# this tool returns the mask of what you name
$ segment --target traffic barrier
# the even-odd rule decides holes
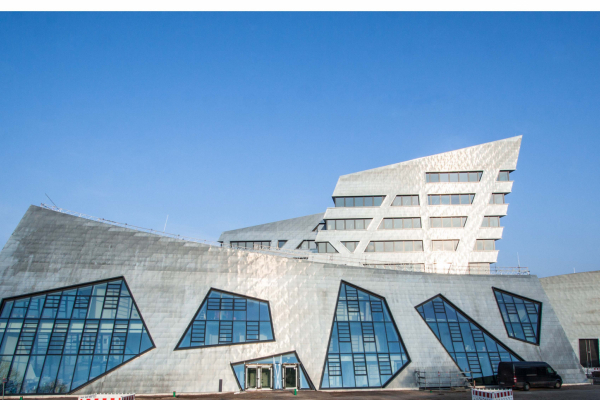
[[[512,389],[476,389],[472,388],[472,400],[500,399],[507,400],[513,400],[513,393]]]
[[[135,394],[95,394],[91,395],[79,396],[79,400],[135,400]]]

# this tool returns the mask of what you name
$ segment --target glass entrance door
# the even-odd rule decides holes
[[[272,365],[258,365],[246,365],[246,390],[268,389],[272,389]]]
[[[284,388],[287,389],[295,389],[298,387],[297,383],[298,379],[297,369],[297,365],[285,365],[283,366],[284,378],[283,376],[284,382]]]
[[[263,367],[261,369],[261,389],[271,389],[271,368],[267,368]]]
[[[257,384],[258,368],[254,367],[248,367],[246,373],[247,380],[246,384],[246,388],[249,389],[255,389],[257,388]]]

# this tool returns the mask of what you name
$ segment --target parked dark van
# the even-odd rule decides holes
[[[550,387],[560,389],[562,385],[562,378],[546,362],[500,362],[498,366],[498,383],[500,387],[528,390],[532,387]]]

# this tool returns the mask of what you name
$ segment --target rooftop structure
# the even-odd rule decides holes
[[[498,258],[496,242],[502,238],[503,230],[501,219],[507,215],[508,205],[507,196],[512,190],[511,172],[515,172],[522,136],[506,139],[342,176],[338,180],[332,196],[333,205],[320,214],[223,232],[218,240],[225,246],[248,248],[273,248],[292,254],[297,250],[304,252],[309,260],[334,262],[349,265],[380,267],[429,272],[454,273],[488,273]]]

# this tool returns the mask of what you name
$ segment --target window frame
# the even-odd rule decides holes
[[[416,253],[425,252],[422,238],[415,240],[372,240],[368,242],[367,246],[364,251],[366,253]],[[403,249],[404,247],[404,242],[413,242],[413,250],[414,248],[414,242],[421,242],[421,250],[401,251],[391,251],[391,252],[383,250],[384,251],[377,251],[376,248],[377,248],[376,244],[380,242],[385,250],[385,242],[393,243],[398,242],[403,242]],[[373,245],[373,251],[369,251],[367,250],[372,243]],[[395,243],[394,246],[395,248]]]
[[[385,195],[365,195],[361,196],[332,196],[334,207],[332,208],[374,208],[381,207],[387,196]],[[375,198],[378,198],[381,197],[381,204],[377,205],[368,206],[364,205],[364,198],[372,198],[373,204],[375,204]],[[363,206],[355,206],[355,198],[363,198]],[[353,206],[346,206],[346,199],[350,199],[351,197]],[[342,206],[338,206],[336,200],[338,199],[343,199],[344,205]]]
[[[491,339],[506,348],[507,352],[521,361],[525,361],[522,357],[490,332],[478,323],[467,313],[453,303],[440,293],[439,293],[415,306],[415,310],[421,319],[427,326],[438,342],[460,371],[462,372],[462,368],[454,358],[450,354],[440,339],[430,325],[421,314],[418,309],[428,303],[439,297],[451,307],[462,314],[466,320],[477,328],[483,333],[488,335]],[[475,353],[479,355],[479,352]]]
[[[513,170],[500,170],[498,173],[498,175],[496,181],[499,182],[513,182],[510,178],[510,174],[515,171]],[[501,180],[500,177],[502,173],[506,173],[508,179],[504,180]]]
[[[392,207],[420,207],[420,195],[418,194],[401,194],[395,196],[390,205]],[[403,206],[402,201],[404,197],[410,197],[411,199],[411,205],[404,205]],[[401,204],[394,204],[398,198],[399,199]],[[413,204],[414,202],[414,198],[416,198],[417,202],[417,205]]]
[[[502,321],[509,339],[517,340],[525,343],[533,345],[540,346],[541,338],[541,330],[543,314],[543,302],[536,300],[520,295],[492,286],[492,290],[500,315]],[[537,324],[536,341],[535,343],[518,338],[515,336],[510,336],[508,329],[502,315],[502,310],[495,294],[495,292],[499,292],[503,294],[507,294],[509,296],[522,299],[523,300],[538,304],[539,305],[538,320]],[[522,324],[520,320],[518,324]]]
[[[460,243],[460,239],[432,239],[431,242],[431,251],[434,252],[439,252],[443,251],[450,252],[456,252]],[[446,250],[445,247],[446,242],[456,242],[456,243],[453,250]],[[443,249],[439,250],[434,249],[434,243],[439,243],[441,242],[442,244]]]
[[[16,342],[14,351],[7,373],[11,372],[13,363],[16,357],[22,356],[28,357],[19,392],[12,394],[14,396],[36,396],[59,395],[68,396],[101,378],[103,378],[122,366],[157,348],[149,329],[125,277],[122,275],[114,277],[54,288],[46,290],[28,293],[10,297],[2,298],[0,302],[0,312],[1,314],[6,303],[12,301],[14,307],[14,302],[28,298],[32,298],[45,295],[44,306],[48,296],[56,292],[63,292],[88,287],[92,288],[96,285],[122,280],[130,296],[115,296],[118,297],[130,297],[132,304],[129,317],[128,319],[116,319],[88,318],[86,313],[86,318],[73,318],[72,314],[69,318],[43,318],[40,311],[40,318],[27,318],[26,315],[22,318],[6,318],[7,322],[13,319],[19,319],[23,320],[18,337]],[[56,384],[58,377],[58,372],[65,356],[75,356],[77,365],[80,356],[91,356],[90,369],[88,372],[88,380],[64,393],[40,393],[23,393],[22,390],[31,358],[37,356],[30,351],[29,354],[17,354],[17,347],[19,343],[24,329],[24,324],[28,320],[53,321],[54,323],[50,336],[48,346],[45,352],[44,361],[38,382],[37,391],[49,356],[56,356],[61,357],[59,366],[57,369],[57,375],[54,380]],[[107,322],[111,321],[114,322],[111,337],[111,343],[115,330],[116,321],[127,321],[127,337],[129,334],[129,328],[134,306],[144,329],[152,345],[144,351],[137,354],[126,354],[126,341],[123,345],[123,361],[109,370],[107,364],[107,370],[92,379],[89,379],[93,362],[93,358],[98,355],[106,355],[104,354],[96,354],[95,350],[100,333],[102,321]],[[56,321],[68,321],[67,331],[61,354],[48,354],[51,337],[54,333],[54,329],[56,325]],[[71,331],[71,325],[72,321],[83,321],[83,325],[79,342],[77,353],[65,353],[65,349],[69,332]],[[91,354],[81,353],[81,348],[85,331],[88,321],[98,321],[98,326],[94,340],[94,352]],[[76,373],[76,366],[75,364],[71,377],[71,386]],[[34,338],[36,338],[39,331],[39,326],[38,324]],[[129,355],[133,356],[124,362],[124,357]],[[87,309],[89,314],[91,300],[89,300]],[[105,295],[103,296],[106,302],[106,297],[114,297]],[[94,297],[93,292],[88,297]],[[26,309],[26,313],[29,308],[30,302]],[[77,293],[75,297],[80,296]],[[111,355],[110,351],[107,356]]]
[[[360,241],[340,241],[340,242],[346,249],[352,253],[354,253],[358,247]],[[355,243],[354,248],[354,250],[350,250],[347,246],[346,243]]]
[[[501,218],[504,216],[492,215],[484,215],[480,228],[486,229],[491,228],[497,228],[504,227],[500,224]],[[490,218],[497,218],[498,222],[498,225],[496,226],[491,226],[489,222],[490,220]],[[487,219],[489,225],[485,226],[484,223]]]
[[[468,216],[430,216],[429,219],[429,227],[432,229],[464,229],[468,220]],[[460,220],[461,225],[462,226],[458,227],[453,226],[453,220],[457,218],[461,219]],[[450,222],[451,226],[447,227],[443,226],[444,219],[450,219]],[[441,225],[439,226],[433,226],[433,220],[435,219],[439,219]],[[463,224],[463,220],[464,218],[464,222]]]
[[[337,294],[335,306],[335,311],[332,320],[329,337],[327,341],[327,346],[322,367],[322,372],[318,390],[328,391],[326,390],[344,390],[344,388],[323,388],[323,381],[329,353],[329,348],[334,330],[333,328],[336,321],[336,314],[341,293],[342,285],[346,285],[363,292],[381,300],[382,306],[386,307],[391,321],[396,329],[400,344],[404,350],[404,354],[406,355],[407,361],[403,366],[386,381],[385,385],[377,386],[379,387],[373,386],[359,387],[355,386],[347,389],[355,390],[374,390],[386,388],[412,361],[407,347],[402,337],[399,326],[394,318],[392,311],[385,297],[365,289],[342,279]],[[355,353],[345,353],[354,356]],[[381,353],[372,353],[376,355]],[[388,351],[388,354],[393,354]],[[344,354],[340,352],[339,355]]]
[[[476,252],[487,252],[498,251],[495,247],[496,240],[497,241],[501,239],[476,239],[476,242],[473,251]],[[480,241],[489,241],[493,242],[494,245],[492,250],[485,250],[485,243],[483,243],[483,249],[478,251],[477,246]]]
[[[429,172],[425,172],[425,182],[428,183],[480,183],[483,175],[484,170],[470,170],[468,171],[447,171]],[[460,181],[461,175],[467,173],[467,181]],[[471,181],[470,178],[472,173],[476,174],[476,181]],[[457,181],[451,181],[451,174],[456,174]],[[442,174],[446,176],[447,180],[442,181]],[[437,180],[431,180],[432,176],[437,176]]]
[[[508,193],[503,193],[505,192],[499,193],[493,192],[491,195],[489,204],[492,205],[500,205],[509,204],[506,200],[506,195],[510,194]],[[502,195],[502,203],[496,203],[495,201],[496,195]]]
[[[274,325],[274,320],[272,311],[270,307],[270,301],[240,294],[219,289],[210,286],[203,300],[187,326],[184,330],[179,341],[177,343],[173,351],[185,351],[195,349],[202,349],[212,347],[232,346],[241,345],[245,345],[262,343],[275,342],[276,340]],[[200,346],[192,346],[180,348],[179,347],[185,338],[188,331],[192,326],[198,315],[202,309],[205,303],[207,303],[210,295],[212,291],[228,294],[233,296],[242,297],[246,299],[267,303],[270,319],[273,340],[265,340],[249,341],[237,343],[222,343]],[[260,316],[258,322],[261,323]],[[219,324],[222,320],[218,320]],[[259,326],[259,333],[260,331],[260,324]]]
[[[334,231],[366,231],[372,222],[373,218],[344,218],[340,219],[326,219],[325,222],[326,230]],[[364,228],[346,229],[347,223],[346,221],[354,221],[354,226],[356,226],[356,221],[361,220],[363,221]],[[343,221],[344,227],[343,229],[337,229],[337,221]],[[332,221],[334,228],[330,230],[327,226]],[[367,224],[366,221],[370,221]]]
[[[390,217],[388,218],[382,218],[381,222],[378,227],[377,230],[412,230],[423,229],[423,227],[421,217]],[[392,222],[392,226],[396,225],[395,224],[396,220],[400,220],[402,224],[402,228],[394,228],[396,227],[389,228],[385,228],[385,221],[387,220],[391,220]],[[409,218],[412,222],[411,223],[414,227],[408,228],[404,228],[404,220],[409,220]],[[420,227],[416,228],[415,229],[414,224],[414,220],[419,220],[419,223]]]
[[[452,193],[448,194],[444,193],[445,194],[427,194],[427,205],[430,206],[470,206],[473,204],[476,193]],[[469,196],[470,203],[466,204],[462,204],[461,196],[465,196]],[[459,204],[453,204],[452,202],[452,196],[459,196]],[[449,204],[442,204],[442,196],[448,196]],[[430,200],[434,198],[438,198],[439,204],[432,204],[432,200]]]

